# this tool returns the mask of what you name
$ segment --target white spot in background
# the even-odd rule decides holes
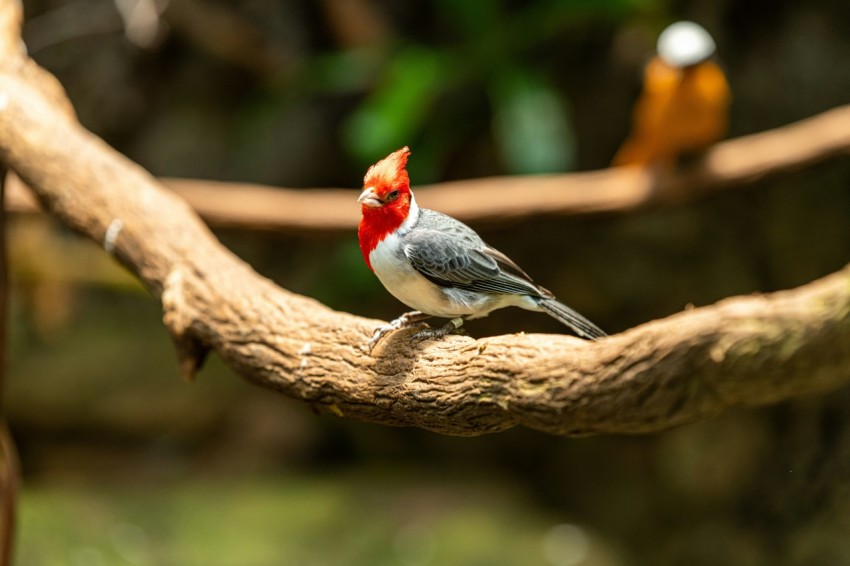
[[[580,564],[588,558],[590,551],[590,540],[585,530],[578,526],[571,524],[558,524],[549,529],[543,537],[542,546],[543,553],[548,563],[554,566],[574,566]]]
[[[103,241],[103,246],[106,252],[112,255],[114,250],[117,239],[124,226],[123,220],[118,219],[114,219],[107,228]]]
[[[154,0],[114,0],[115,6],[123,22],[127,39],[134,44],[143,48],[151,47],[155,42],[161,26],[160,15],[161,9]]]

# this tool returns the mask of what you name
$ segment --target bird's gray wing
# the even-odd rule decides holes
[[[447,231],[420,227],[405,235],[403,251],[417,271],[435,284],[445,287],[454,287],[472,291],[507,294],[519,294],[546,297],[548,293],[535,285],[519,267],[502,253],[488,246],[468,227],[459,223],[463,230],[451,225]]]

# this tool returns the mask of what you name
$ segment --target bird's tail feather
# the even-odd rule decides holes
[[[539,303],[542,308],[545,312],[571,329],[582,338],[594,340],[608,335],[594,324],[578,313],[567,306],[554,299],[548,298],[543,298]]]

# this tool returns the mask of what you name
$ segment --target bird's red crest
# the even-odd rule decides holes
[[[364,187],[373,186],[379,193],[384,189],[388,191],[393,189],[404,188],[409,188],[409,178],[406,169],[407,160],[411,152],[407,146],[405,146],[389,155],[385,158],[370,167],[364,177]]]

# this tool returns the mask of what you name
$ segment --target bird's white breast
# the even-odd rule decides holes
[[[428,280],[414,269],[405,255],[401,238],[393,232],[380,242],[370,254],[370,261],[373,271],[388,291],[399,300],[414,309],[436,316],[452,316],[451,312],[447,313],[444,305],[445,299],[439,287]]]

